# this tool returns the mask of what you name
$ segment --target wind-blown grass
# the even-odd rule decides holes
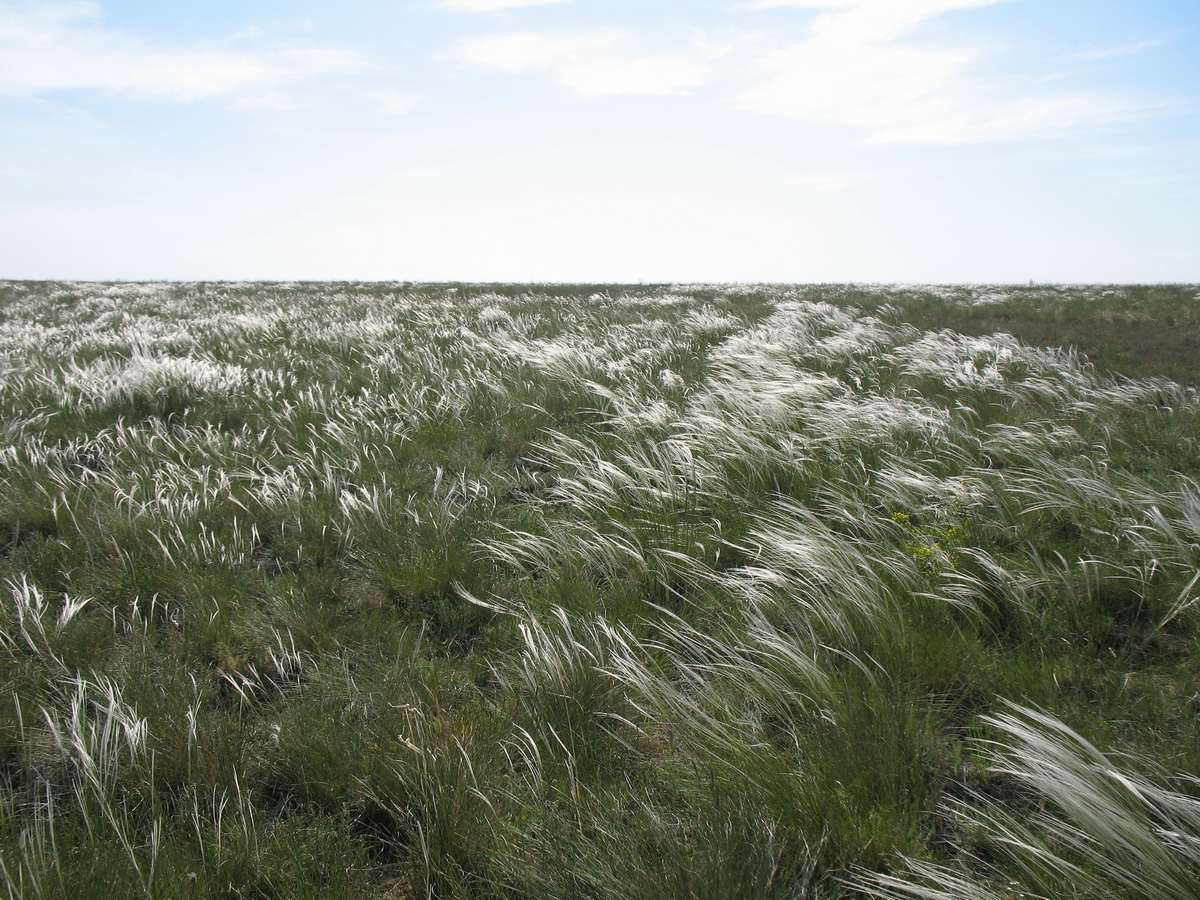
[[[1200,400],[1184,366],[1143,360],[1120,376],[1125,344],[1087,359],[1077,335],[1121,321],[1192,330],[1196,288],[936,288],[892,287],[108,284],[0,283],[0,882],[9,897],[597,897],[1183,897],[1195,892],[1200,729],[1195,694],[1200,607]]]
[[[1200,802],[1194,795],[1195,781],[1178,785],[1185,793],[1138,773],[1130,766],[1101,751],[1055,717],[1030,709],[1017,707],[1008,712],[983,719],[1000,737],[985,748],[990,783],[999,783],[1027,808],[1014,808],[990,796],[986,787],[975,789],[971,800],[955,802],[951,810],[971,847],[958,868],[910,860],[911,876],[865,875],[861,884],[867,893],[878,898],[990,898],[1013,895],[1055,897],[1079,895],[1143,898],[1193,898],[1200,878]]]

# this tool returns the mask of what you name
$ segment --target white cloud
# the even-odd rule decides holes
[[[770,51],[760,59],[760,80],[738,96],[740,104],[747,110],[815,123],[847,126],[865,130],[868,142],[906,141],[948,143],[997,140],[1041,135],[1130,116],[1136,105],[1126,99],[1093,93],[1048,95],[1040,91],[1022,90],[1010,80],[984,79],[974,69],[984,61],[984,51],[977,46],[918,43],[907,38],[915,25],[951,10],[983,6],[1005,0],[844,0],[822,4],[813,0],[758,0],[754,9],[789,6],[827,9],[813,22],[806,40]]]
[[[554,35],[537,33],[494,35],[463,42],[452,56],[460,61],[508,72],[550,71],[559,83],[586,97],[594,97],[624,94],[678,94],[710,81],[709,63],[722,52],[719,48],[696,45],[683,52],[663,54],[639,54],[626,51],[624,36],[618,32],[607,31],[583,36]]]
[[[183,102],[264,90],[288,80],[360,68],[362,64],[356,55],[342,50],[314,47],[296,47],[257,51],[149,41],[134,35],[98,25],[99,10],[93,3],[43,4],[24,11],[0,10],[0,95],[30,97],[66,90],[98,90],[132,97]]]
[[[746,75],[734,102],[748,111],[856,130],[867,143],[898,142],[963,143],[1045,136],[1132,117],[1145,112],[1135,98],[1097,92],[1050,91],[1014,73],[999,74],[985,47],[951,40],[944,30],[925,34],[918,27],[947,13],[995,5],[1009,0],[754,0],[734,8],[745,10],[804,9],[817,13],[808,19],[805,40],[773,45],[771,36],[743,34],[734,41]],[[636,45],[630,35],[613,30],[577,35],[538,33],[498,34],[464,41],[450,56],[463,62],[509,73],[543,72],[584,98],[628,94],[680,94],[718,79],[714,61],[730,49],[701,43],[650,48]],[[445,0],[449,2],[487,4],[512,0]]]
[[[461,11],[478,12],[486,12],[570,2],[570,0],[443,0],[438,5],[443,8]]]

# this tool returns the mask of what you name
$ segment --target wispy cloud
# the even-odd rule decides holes
[[[558,82],[586,98],[624,94],[679,94],[710,81],[709,63],[723,52],[719,47],[697,44],[681,51],[653,54],[638,53],[630,50],[628,38],[619,31],[604,32],[577,36],[536,33],[496,35],[465,41],[451,55],[453,59],[506,72],[550,72]]]
[[[1081,61],[1093,61],[1132,56],[1167,43],[1167,38],[1154,38],[1131,43],[1108,47],[1094,48],[1075,54],[1075,59]]]
[[[473,12],[491,12],[519,8],[564,3],[571,0],[442,0],[436,5],[440,7],[453,10]]]
[[[208,45],[154,41],[101,25],[99,8],[93,3],[42,4],[24,10],[0,9],[0,96],[34,97],[67,90],[94,90],[137,98],[184,102],[264,91],[290,81],[364,67],[357,54],[333,48],[294,46],[257,50],[231,49]]]
[[[798,8],[826,10],[856,11],[867,16],[881,26],[886,28],[904,24],[911,24],[951,10],[980,7],[1009,1],[1005,0],[751,0],[738,5],[735,9],[746,10],[761,10],[781,8]]]
[[[956,143],[999,140],[1043,135],[1128,117],[1137,112],[1137,104],[1130,99],[1100,93],[1050,94],[1041,89],[1025,88],[1011,78],[1003,82],[980,74],[986,55],[981,47],[965,44],[933,44],[911,40],[911,31],[919,24],[951,10],[985,6],[1002,0],[759,0],[751,8],[797,7],[825,9],[811,25],[806,40],[766,52],[760,61],[759,80],[737,98],[744,109],[816,123],[862,128],[867,142],[917,142]]]

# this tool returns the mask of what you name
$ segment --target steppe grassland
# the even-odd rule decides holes
[[[627,289],[478,286],[3,283],[0,307],[0,592],[0,881],[10,897],[1123,897],[1192,897],[1200,876],[1200,655],[1200,402],[1190,386],[1102,375],[1073,352],[1028,346],[1005,334],[965,336],[936,324],[1006,314],[1019,326],[1039,317],[1195,323],[1196,288],[954,289],[691,286]]]

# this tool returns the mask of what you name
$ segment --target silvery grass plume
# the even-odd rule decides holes
[[[554,472],[554,482],[539,505],[546,525],[541,533],[510,531],[506,536],[485,542],[482,547],[495,559],[516,568],[547,572],[570,562],[585,571],[610,575],[629,573],[666,579],[690,558],[719,543],[720,523],[710,512],[723,483],[720,473],[704,460],[696,457],[685,440],[629,441],[621,449],[606,453],[590,443],[552,432],[534,448],[542,465]]]
[[[1148,521],[1147,538],[1155,543],[1162,553],[1176,563],[1190,569],[1200,569],[1200,484],[1191,479],[1180,479],[1179,487],[1175,491],[1143,494],[1142,502],[1148,507],[1147,517]]]
[[[1054,408],[1094,389],[1095,377],[1074,352],[1030,347],[1022,344],[1010,335],[997,334],[984,338],[972,338],[945,331],[924,335],[895,349],[881,360],[888,367],[894,367],[900,385],[927,398],[946,398],[977,407],[991,402],[1036,404]]]
[[[743,611],[742,634],[730,631],[715,636],[675,618],[662,638],[639,642],[624,634],[612,653],[606,671],[624,685],[644,722],[665,724],[683,742],[736,779],[767,779],[760,787],[774,785],[780,775],[775,765],[755,760],[769,750],[763,731],[763,720],[775,716],[787,724],[821,716],[831,691],[830,675],[821,664],[815,645],[775,625],[764,615],[751,609]],[[668,661],[670,668],[664,673],[661,661]]]
[[[109,677],[74,675],[63,680],[60,689],[64,708],[49,706],[41,708],[48,745],[45,757],[32,762],[34,777],[25,814],[27,823],[21,835],[17,859],[0,859],[10,895],[39,897],[62,889],[61,859],[73,849],[59,845],[58,833],[81,821],[89,838],[119,846],[133,882],[147,898],[155,896],[155,872],[161,847],[163,821],[153,808],[156,801],[152,756],[148,747],[147,720],[125,701],[120,684]],[[21,723],[22,730],[31,733],[34,726]]]
[[[91,602],[90,598],[63,596],[60,602],[52,602],[36,585],[30,583],[23,574],[19,581],[8,580],[7,585],[11,592],[12,602],[5,610],[0,626],[0,645],[12,656],[26,653],[62,672],[67,672],[68,668],[57,655],[57,642],[69,624]]]
[[[1054,716],[1035,709],[1013,706],[1010,711],[981,720],[1000,736],[983,748],[990,782],[1004,787],[1012,801],[996,800],[985,787],[950,808],[968,842],[969,852],[957,867],[904,859],[907,875],[860,874],[852,886],[878,900],[998,900],[1015,896],[1054,898],[1081,896],[1128,898],[1132,900],[1192,900],[1200,883],[1200,808],[1194,779],[1171,779],[1144,776],[1114,754],[1105,754]]]
[[[564,789],[555,782],[565,782],[565,794],[577,805],[583,802],[597,771],[610,767],[630,746],[627,734],[637,727],[628,717],[635,713],[627,698],[627,687],[609,671],[615,653],[633,653],[636,642],[629,631],[601,620],[584,620],[556,607],[543,617],[525,614],[518,626],[523,646],[519,659],[499,671],[501,681],[517,699],[518,713],[514,735],[504,744],[512,769],[538,797]]]
[[[890,551],[876,541],[890,530],[891,522],[861,518],[842,506],[847,514],[841,522],[794,501],[781,499],[753,518],[744,549],[754,561],[744,568],[733,569],[720,579],[728,591],[765,615],[779,611],[794,622],[800,622],[814,641],[832,641],[840,647],[854,647],[865,635],[896,628],[900,602],[917,588],[918,574],[911,558],[899,551]],[[863,534],[860,538],[847,536],[846,529]]]
[[[1006,469],[1001,479],[1002,489],[997,494],[1011,505],[1012,519],[1035,518],[1042,514],[1074,522],[1079,528],[1119,540],[1134,530],[1138,519],[1144,512],[1139,501],[1137,480],[1126,477],[1124,486],[1109,472],[1102,458],[1091,457],[1077,461],[1060,459],[1045,451],[1034,451],[1018,464]]]
[[[1134,538],[1145,557],[1156,560],[1162,558],[1165,562],[1186,572],[1194,572],[1154,629],[1155,633],[1168,627],[1171,623],[1188,615],[1193,615],[1200,606],[1200,485],[1190,479],[1183,479],[1178,490],[1168,493],[1144,494],[1142,500],[1148,507],[1146,514],[1147,525],[1136,534]]]
[[[140,353],[127,360],[100,360],[87,365],[73,363],[63,372],[63,382],[66,394],[62,399],[62,406],[106,406],[119,402],[167,405],[173,403],[180,406],[205,395],[232,398],[244,388],[248,375],[241,366],[213,362],[196,356],[178,357]]]

